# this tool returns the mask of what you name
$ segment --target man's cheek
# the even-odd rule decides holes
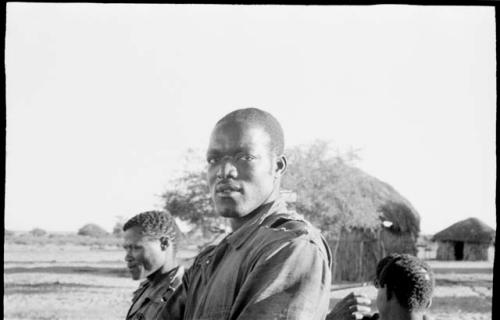
[[[208,187],[210,192],[213,192],[215,187],[215,176],[209,176],[211,175],[207,176]]]

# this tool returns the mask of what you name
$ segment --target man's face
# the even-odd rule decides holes
[[[278,186],[276,179],[278,175],[277,171],[276,156],[270,151],[270,137],[265,130],[255,124],[248,124],[239,122],[229,121],[217,125],[211,136],[207,153],[208,171],[208,180],[210,191],[216,210],[221,216],[233,218],[242,218],[263,204],[269,201],[273,192]]]
[[[161,243],[159,239],[149,239],[141,234],[141,228],[136,226],[126,230],[124,233],[124,238],[123,247],[126,252],[125,261],[133,279],[136,280],[142,279],[151,274],[163,266],[166,258],[165,251],[161,248]]]
[[[377,289],[378,289],[376,302],[377,308],[381,318],[384,319],[387,317],[387,310],[388,306],[387,295],[387,286],[382,286],[384,287],[377,287]]]

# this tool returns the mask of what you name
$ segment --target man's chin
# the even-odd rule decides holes
[[[145,275],[143,273],[137,272],[131,272],[131,278],[134,280],[141,280],[145,278]]]
[[[233,210],[226,209],[224,210],[218,211],[218,213],[221,217],[228,218],[237,218],[241,217],[241,215]]]
[[[141,280],[141,277],[138,275],[131,275],[132,280]]]
[[[220,205],[216,205],[215,208],[217,213],[221,216],[227,218],[239,218],[241,217],[245,215],[239,210],[237,206]]]

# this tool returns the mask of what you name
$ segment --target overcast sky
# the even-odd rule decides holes
[[[495,228],[495,124],[496,112],[494,7],[371,6],[248,6],[180,5],[59,4],[7,3],[6,44],[7,142],[5,228],[15,230],[28,230],[39,227],[52,231],[75,231],[85,223],[95,222],[110,230],[119,216],[129,217],[142,211],[161,208],[160,195],[184,166],[182,155],[188,147],[204,152],[212,126],[223,115],[236,108],[254,106],[272,112],[283,125],[288,147],[318,139],[328,139],[340,148],[361,148],[359,168],[393,186],[414,205],[421,216],[423,233],[434,233],[462,219],[475,216]]]

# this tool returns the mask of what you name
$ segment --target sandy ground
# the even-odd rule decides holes
[[[4,319],[90,319],[101,320],[124,319],[129,306],[132,292],[137,288],[139,282],[130,279],[124,267],[122,250],[92,250],[88,247],[78,246],[38,246],[4,245]],[[436,287],[433,304],[430,313],[435,320],[482,320],[491,319],[492,291],[492,262],[447,262],[429,261],[436,272]],[[377,292],[370,284],[364,287],[333,291],[331,305],[352,291],[365,294],[374,301]],[[180,252],[181,258],[190,258],[193,252]]]

